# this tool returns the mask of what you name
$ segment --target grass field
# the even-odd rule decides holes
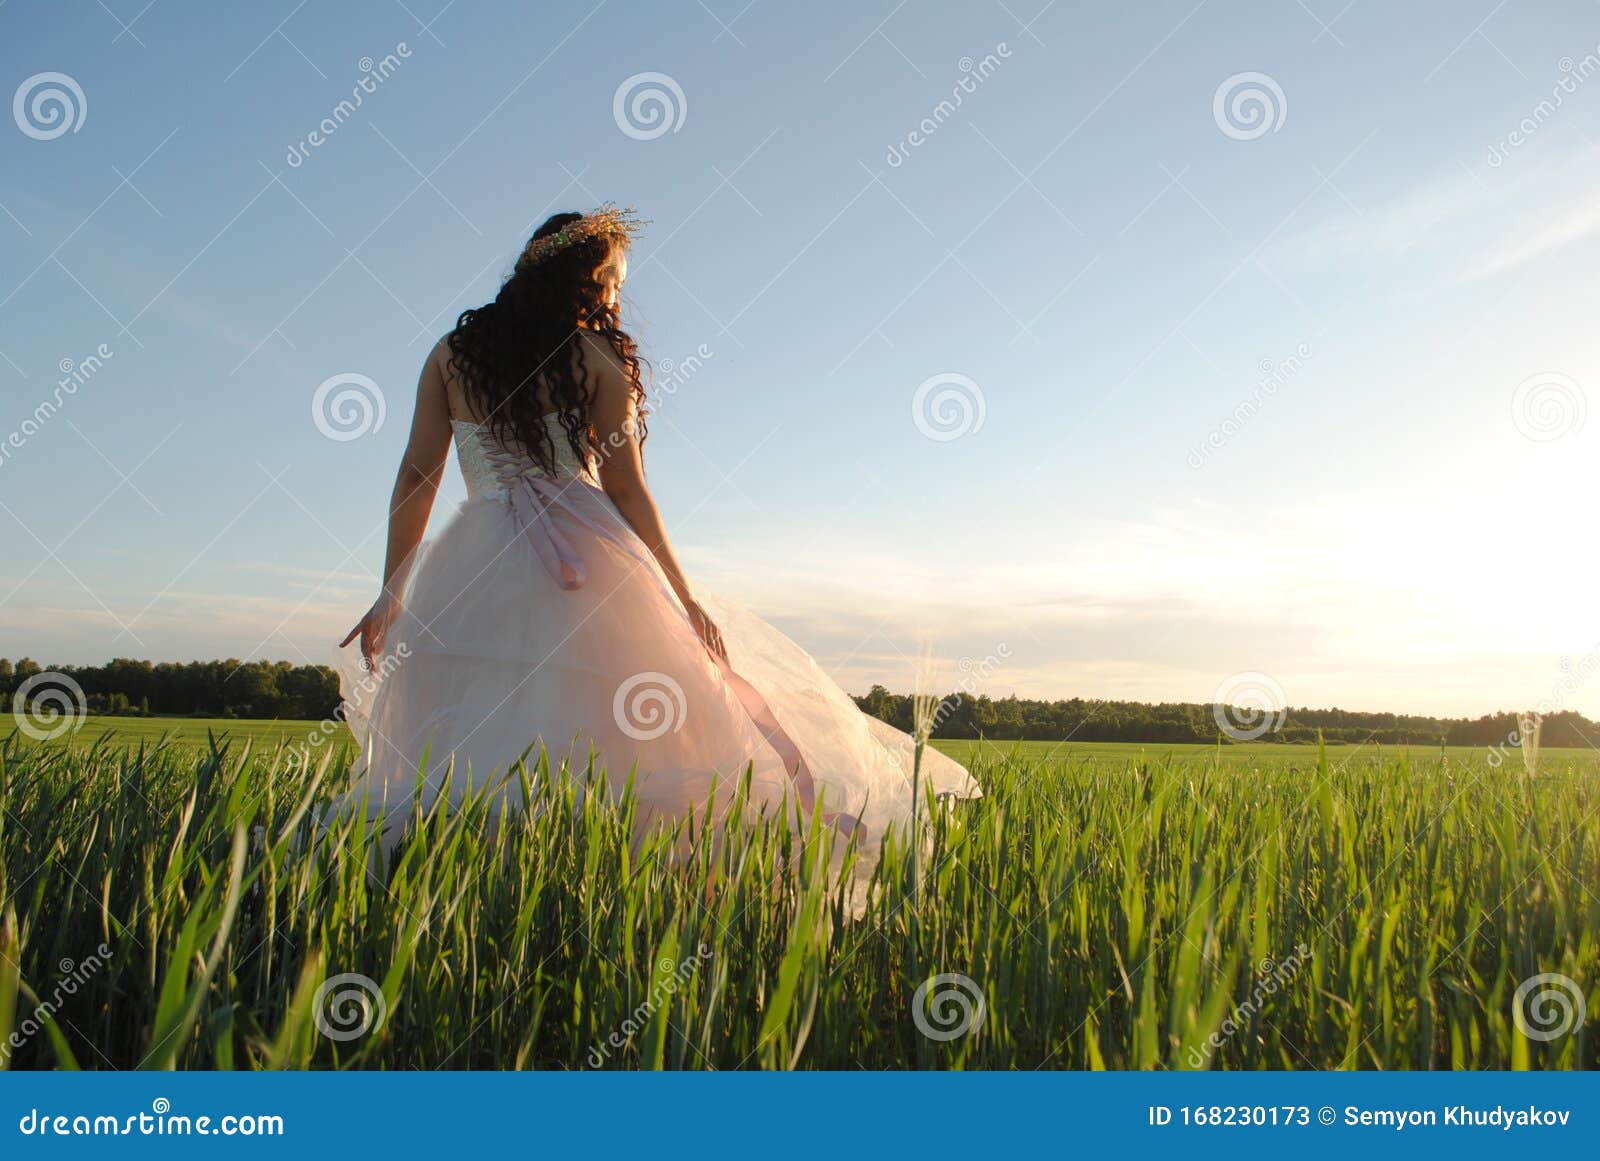
[[[1595,1067],[1600,989],[1600,764],[1592,752],[1545,752],[1532,779],[1517,759],[1492,767],[1483,753],[1271,746],[1199,747],[950,746],[972,763],[988,797],[952,810],[936,809],[919,858],[892,842],[859,900],[824,827],[804,838],[780,821],[742,825],[683,854],[668,833],[635,845],[626,805],[578,798],[573,780],[536,768],[512,787],[530,806],[497,832],[483,801],[416,820],[389,859],[358,820],[313,824],[347,778],[348,749],[305,755],[275,743],[305,736],[307,723],[222,723],[233,742],[214,753],[197,722],[138,752],[172,723],[97,719],[64,744],[0,740],[0,1039],[12,1067],[1071,1068],[1268,1068]]]
[[[932,744],[961,762],[1015,758],[1031,760],[1153,761],[1168,757],[1180,760],[1201,758],[1226,765],[1314,765],[1318,759],[1315,746],[1259,742],[1223,746],[1065,741],[975,741],[938,739]],[[168,744],[203,751],[212,737],[237,745],[247,741],[255,747],[303,744],[321,725],[316,721],[176,718],[91,717],[70,736],[70,744],[79,748],[100,743],[123,747],[154,744],[164,739]],[[1456,763],[1486,762],[1489,752],[1478,747],[1387,747],[1372,745],[1329,747],[1332,762],[1350,761],[1355,755],[1377,759],[1405,755],[1422,761],[1447,756]],[[1600,768],[1600,752],[1549,748],[1543,752],[1547,761],[1581,764],[1590,759]],[[1520,766],[1520,756],[1507,751],[1496,760]],[[350,740],[344,731],[333,731],[334,745]]]

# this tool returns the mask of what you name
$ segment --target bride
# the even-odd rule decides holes
[[[753,614],[692,589],[646,482],[642,458],[647,431],[641,361],[634,340],[619,326],[618,301],[636,218],[609,205],[589,214],[555,214],[534,233],[493,302],[463,313],[423,366],[409,440],[392,494],[382,592],[337,652],[346,719],[366,752],[354,791],[384,818],[392,842],[415,804],[459,798],[537,747],[621,791],[632,775],[641,823],[682,817],[714,798],[725,808],[747,774],[752,809],[819,808],[844,832],[859,830],[866,851],[912,812],[911,739],[860,710],[798,645]],[[422,540],[452,439],[470,497],[431,543]],[[963,767],[929,748],[921,765],[922,790],[969,798],[981,792]]]

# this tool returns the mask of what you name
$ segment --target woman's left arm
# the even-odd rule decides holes
[[[341,649],[359,636],[362,656],[369,669],[383,648],[388,631],[401,609],[397,574],[423,538],[448,454],[451,438],[450,416],[444,371],[445,349],[442,341],[429,355],[419,379],[416,402],[409,438],[391,497],[382,593],[341,644]]]

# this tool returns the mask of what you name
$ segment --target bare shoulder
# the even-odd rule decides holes
[[[436,341],[428,355],[425,367],[431,367],[447,380],[451,374],[450,366],[453,354],[450,344],[450,335],[446,334]]]
[[[579,331],[579,345],[590,388],[599,396],[627,392],[629,381],[628,370],[621,356],[608,340],[602,335],[591,331]]]
[[[586,362],[605,373],[626,374],[626,369],[621,356],[605,336],[594,331],[580,330],[578,334]]]

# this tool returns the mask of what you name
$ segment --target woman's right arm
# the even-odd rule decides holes
[[[687,578],[675,554],[657,506],[645,479],[638,436],[639,428],[637,403],[624,365],[605,337],[585,332],[581,337],[585,344],[585,363],[594,385],[590,416],[600,447],[599,476],[602,489],[655,558],[689,616],[697,634],[714,655],[725,660],[727,656],[720,630],[695,599]]]

